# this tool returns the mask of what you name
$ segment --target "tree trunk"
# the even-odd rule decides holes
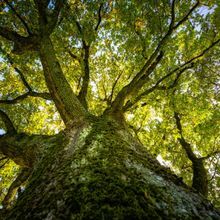
[[[65,131],[59,137],[54,144],[45,149],[43,155],[34,166],[34,170],[25,190],[18,199],[14,207],[6,219],[17,219],[21,220],[30,219],[57,219],[149,219],[220,219],[220,214],[201,196],[184,185],[181,180],[170,172],[169,169],[163,167],[154,159],[145,150],[130,134],[126,128],[109,117],[103,116],[96,119],[95,122],[85,124],[80,127]]]

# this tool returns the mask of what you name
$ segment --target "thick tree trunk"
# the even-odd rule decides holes
[[[21,195],[16,204],[6,219],[57,219],[152,219],[220,219],[220,214],[201,196],[184,185],[179,178],[174,175],[167,169],[163,167],[147,153],[143,146],[136,142],[126,129],[125,127],[106,117],[101,117],[93,123],[84,125],[76,129],[65,131],[54,144],[45,149],[44,156],[36,163],[33,173],[25,190]]]

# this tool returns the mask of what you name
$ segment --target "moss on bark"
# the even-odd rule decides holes
[[[188,188],[174,175],[167,169],[161,167],[159,163],[149,155],[146,151],[129,133],[125,128],[109,118],[103,117],[89,125],[79,128],[79,130],[70,130],[60,136],[60,140],[55,143],[45,151],[43,156],[36,166],[27,188],[17,202],[7,219],[99,219],[212,219],[219,219],[220,216],[204,198],[193,192]]]

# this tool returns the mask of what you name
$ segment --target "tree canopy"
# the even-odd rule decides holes
[[[193,167],[194,161],[202,161],[207,172],[208,189],[208,197],[216,206],[220,207],[220,114],[219,107],[220,71],[220,4],[218,0],[199,1],[165,0],[161,1],[113,0],[69,0],[65,1],[59,0],[2,0],[0,5],[0,126],[2,135],[7,132],[7,134],[20,133],[42,135],[54,135],[74,124],[80,124],[83,118],[87,118],[93,115],[97,116],[107,112],[111,114],[117,113],[118,119],[124,116],[132,133],[159,161],[172,169],[186,183],[191,185],[193,181]],[[19,173],[19,167],[0,148],[0,200],[3,201],[10,185]],[[54,68],[53,75],[49,72]]]

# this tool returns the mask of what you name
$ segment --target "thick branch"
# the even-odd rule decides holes
[[[51,2],[48,0],[34,0],[36,6],[38,10],[39,20],[39,26],[41,35],[48,36],[52,33],[57,24],[60,12],[64,4],[64,1],[62,0],[57,0],[55,1],[55,5],[53,11],[48,11],[48,4]]]
[[[132,93],[135,93],[135,91],[141,89],[141,87],[145,84],[148,79],[148,76],[153,72],[160,61],[162,59],[163,55],[162,52],[157,58],[153,64],[147,69],[145,74],[137,81],[133,81],[133,80],[119,92],[117,96],[113,102],[111,107],[111,111],[122,110],[124,103],[125,99],[132,95]]]
[[[51,41],[49,37],[44,37],[41,42],[40,52],[40,56],[41,62],[43,66],[44,74],[46,82],[48,88],[52,98],[63,120],[66,125],[75,121],[76,123],[84,121],[87,115],[87,112],[73,92],[70,86],[63,73],[60,65],[55,54],[55,50],[54,49]]]
[[[48,32],[50,35],[56,26],[58,21],[58,20],[60,12],[64,4],[64,0],[56,0],[55,5],[55,7],[52,14],[49,17]]]
[[[39,26],[42,30],[43,29],[43,25],[44,27],[47,23],[48,22],[46,10],[49,3],[49,1],[47,0],[34,0],[34,2],[38,10],[39,18]]]
[[[7,133],[10,134],[15,134],[17,133],[12,121],[11,120],[7,114],[2,110],[0,108],[0,116],[6,127]]]

